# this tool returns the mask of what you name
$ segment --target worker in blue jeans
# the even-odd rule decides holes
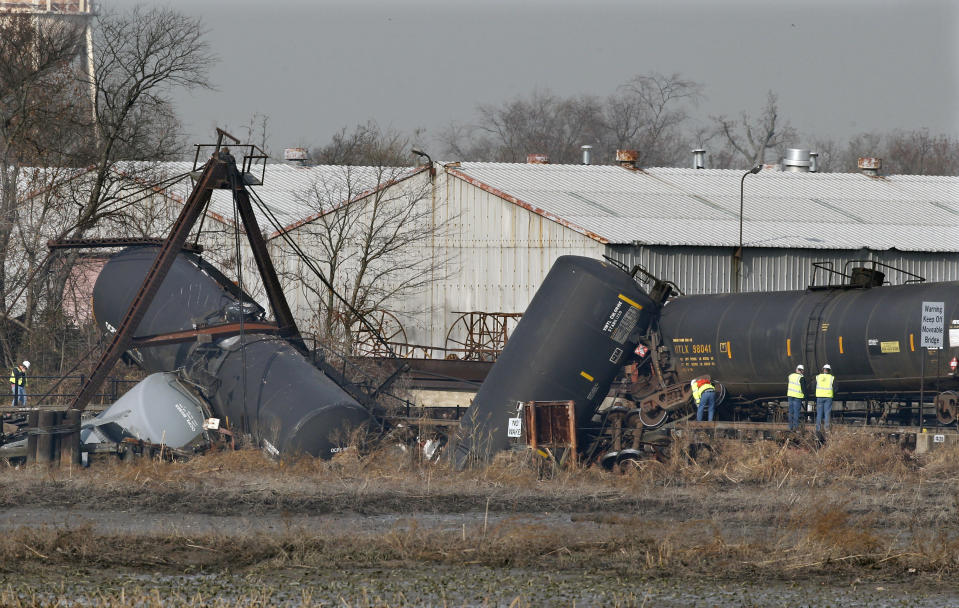
[[[13,398],[12,407],[26,407],[26,393],[25,391],[27,383],[26,373],[30,365],[30,361],[24,361],[12,370],[10,378],[11,388]]]
[[[798,430],[804,392],[803,387],[804,366],[801,364],[796,367],[795,372],[789,375],[787,381],[788,413],[789,430],[792,431]]]
[[[697,405],[697,421],[702,421],[704,410],[708,410],[708,421],[713,421],[715,409],[715,388],[711,383],[711,381],[707,376],[704,380],[693,380],[693,394],[694,400]]]
[[[831,411],[835,388],[835,378],[831,372],[831,367],[827,362],[822,369],[822,373],[816,376],[816,401],[817,405],[816,426],[817,433],[822,429],[829,431]]]

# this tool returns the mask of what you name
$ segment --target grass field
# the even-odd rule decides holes
[[[179,463],[106,461],[84,470],[7,469],[0,472],[0,605],[120,605],[484,606],[794,605],[809,595],[840,605],[952,605],[959,601],[952,582],[959,572],[959,450],[946,448],[920,458],[867,434],[839,430],[825,446],[719,441],[693,458],[687,446],[674,445],[668,462],[650,461],[619,475],[595,469],[554,470],[522,453],[504,454],[489,467],[457,473],[444,464],[425,464],[388,445],[364,457],[348,451],[329,461],[274,462],[254,451],[214,454]]]

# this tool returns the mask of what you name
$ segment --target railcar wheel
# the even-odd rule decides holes
[[[618,453],[617,458],[617,463],[622,463],[628,461],[638,461],[644,459],[644,455],[641,451],[634,449],[624,449]]]
[[[959,413],[959,394],[954,391],[945,391],[936,396],[934,403],[937,419],[940,424],[947,425],[951,424],[955,422]]]
[[[617,464],[619,455],[619,451],[611,451],[604,454],[601,458],[600,463],[603,468],[608,471],[612,470],[615,465]]]
[[[653,429],[659,427],[664,424],[668,417],[668,410],[657,407],[649,411],[640,410],[638,415],[644,427]]]
[[[726,400],[727,392],[725,386],[721,383],[713,381],[713,382],[716,393],[715,398],[715,406],[718,408]]]
[[[638,450],[628,449],[623,451],[619,454],[618,461],[618,466],[621,473],[626,474],[645,471],[656,466],[662,466],[655,452],[651,453]]]

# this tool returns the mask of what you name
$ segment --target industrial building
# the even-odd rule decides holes
[[[675,282],[686,294],[794,290],[838,281],[836,276],[812,264],[824,261],[840,272],[852,260],[870,260],[882,264],[889,282],[959,280],[959,177],[884,175],[874,169],[878,159],[867,159],[861,173],[822,173],[766,167],[756,174],[733,170],[638,167],[626,160],[619,165],[551,165],[536,155],[531,163],[436,162],[426,166],[390,169],[269,164],[255,191],[275,217],[257,213],[302,331],[316,331],[322,290],[317,280],[290,251],[292,242],[316,262],[328,259],[323,233],[335,228],[329,219],[372,201],[398,201],[416,208],[414,223],[428,222],[427,236],[407,245],[401,257],[418,262],[417,288],[389,298],[390,284],[375,309],[383,312],[378,321],[402,354],[435,358],[485,358],[482,349],[502,343],[555,260],[562,255],[608,256],[630,267],[638,263],[654,275]],[[204,229],[214,242],[207,244],[210,260],[230,273],[236,266],[232,253],[232,202],[228,191],[218,191],[212,200]],[[191,188],[188,180],[162,191],[153,199],[170,205],[170,218]],[[190,171],[187,163],[163,163],[153,169],[168,175]],[[742,247],[741,277],[736,278],[739,243]],[[347,281],[356,267],[343,266]],[[403,283],[402,272],[388,281]]]
[[[450,224],[440,253],[448,262],[449,273],[431,288],[429,326],[425,315],[418,330],[426,329],[430,345],[441,346],[459,311],[522,312],[550,267],[559,255],[609,256],[630,267],[639,263],[655,276],[673,281],[686,293],[794,290],[837,281],[837,277],[813,268],[813,262],[830,262],[836,271],[852,260],[871,260],[910,272],[906,275],[886,268],[887,279],[896,284],[920,276],[929,281],[959,280],[959,177],[883,176],[869,168],[873,158],[859,174],[818,173],[767,168],[755,175],[733,170],[666,168],[638,168],[628,163],[618,166],[482,163],[438,164],[433,202],[437,215]],[[734,279],[742,225],[742,266],[741,287]]]

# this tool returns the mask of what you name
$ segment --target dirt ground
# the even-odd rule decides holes
[[[444,465],[427,465],[389,448],[364,457],[347,453],[331,461],[272,462],[257,452],[210,455],[183,462],[96,463],[88,470],[5,469],[0,475],[0,605],[147,606],[803,606],[959,606],[959,483],[959,453],[949,450],[921,458],[852,433],[822,446],[721,443],[697,459],[678,445],[667,463],[651,462],[622,474],[587,469],[555,470],[520,455],[507,455],[485,469],[456,473]]]

